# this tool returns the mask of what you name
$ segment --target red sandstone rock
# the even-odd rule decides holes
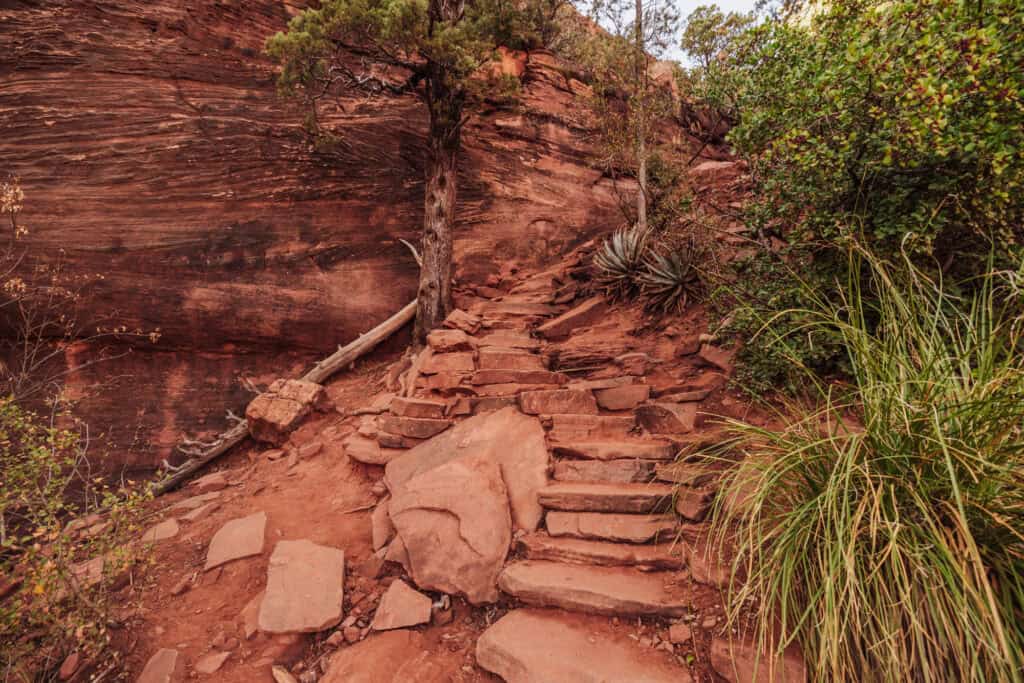
[[[250,433],[256,440],[278,445],[285,443],[290,432],[298,426],[313,409],[325,409],[327,405],[326,393],[321,385],[299,380],[276,380],[266,392],[262,393],[250,402],[246,409],[246,417]]]
[[[677,490],[674,508],[679,515],[692,522],[700,522],[704,520],[713,501],[714,491],[706,489],[694,488],[687,486],[680,486]]]
[[[684,434],[693,431],[698,421],[698,406],[693,403],[657,403],[639,406],[636,410],[637,419],[643,428],[653,434]]]
[[[603,296],[595,296],[554,319],[545,323],[536,329],[537,334],[548,339],[556,339],[565,337],[578,328],[592,325],[602,317],[608,308]]]
[[[804,683],[807,679],[806,670],[798,649],[794,647],[787,648],[785,654],[781,657],[770,652],[764,652],[752,642],[716,638],[712,642],[710,650],[710,661],[714,670],[730,683],[758,683],[762,681],[777,681],[781,683]]]
[[[518,541],[528,560],[543,560],[603,566],[633,566],[648,569],[681,570],[685,567],[685,559],[681,545],[670,542],[654,545],[641,545],[580,539],[567,537],[553,538],[544,534],[536,533],[522,536]]]
[[[400,487],[392,487],[393,495],[390,504],[390,515],[409,560],[405,565],[415,583],[424,589],[463,594],[473,605],[492,602],[498,598],[496,581],[511,542],[511,521],[507,493],[498,463],[481,455],[457,459],[429,470],[404,482]]]
[[[382,597],[371,625],[371,629],[375,631],[384,631],[414,626],[430,622],[432,602],[429,597],[411,588],[403,581],[399,579],[392,582]]]
[[[698,356],[702,361],[718,368],[727,374],[731,374],[733,367],[733,358],[735,352],[723,349],[709,344],[705,344],[701,346]]]
[[[543,430],[536,418],[525,416],[514,408],[506,408],[495,412],[472,417],[393,460],[386,467],[386,480],[391,491],[395,492],[415,477],[443,464],[460,458],[481,456],[495,461],[500,465],[502,478],[507,488],[514,522],[518,528],[531,531],[537,528],[543,513],[537,499],[537,492],[547,484],[547,472],[549,457]]]
[[[184,665],[177,651],[178,650],[162,648],[151,656],[138,678],[136,683],[177,683],[185,679]]]
[[[450,420],[444,419],[415,418],[411,417],[401,417],[390,415],[384,415],[379,418],[379,426],[382,431],[416,439],[427,439],[436,435],[448,428],[452,424]]]
[[[648,513],[660,508],[664,509],[670,505],[673,493],[672,487],[664,484],[616,484],[569,482],[555,482],[538,491],[538,499],[543,506],[550,509],[573,511],[631,513]]]
[[[603,461],[597,460],[562,460],[555,463],[553,473],[553,479],[560,481],[615,482],[620,483],[643,482],[650,481],[654,474],[654,463],[636,459]]]
[[[632,543],[646,543],[660,537],[664,540],[669,538],[676,532],[677,520],[671,515],[621,514],[590,512],[567,512],[552,510],[546,514],[546,526],[549,534],[553,536],[564,536],[573,538]]]
[[[495,674],[508,683],[593,683],[597,681],[649,683],[691,683],[690,675],[685,669],[660,662],[638,646],[627,644],[592,635],[597,629],[580,624],[578,619],[572,619],[554,612],[525,609],[519,609],[508,613],[485,631],[476,642],[476,660],[481,667]]]
[[[266,589],[260,608],[258,622],[260,630],[267,633],[312,633],[334,626],[341,620],[342,612],[344,577],[344,554],[341,550],[315,544],[307,540],[278,542],[269,560]]]
[[[421,373],[428,375],[442,373],[472,373],[476,367],[472,352],[454,352],[452,353],[436,353],[431,355],[423,364],[420,369]]]
[[[552,440],[562,442],[570,442],[580,440],[602,440],[606,438],[613,438],[618,439],[625,438],[636,427],[636,420],[634,416],[574,415],[556,415],[552,416],[552,427],[550,432]]]
[[[474,340],[464,331],[457,329],[449,329],[439,328],[428,333],[427,338],[428,345],[432,348],[435,353],[442,353],[464,351],[471,351],[474,347]]]
[[[678,450],[672,443],[634,439],[628,440],[554,442],[551,447],[556,454],[579,458],[599,460],[634,459],[639,460],[673,460]]]
[[[212,652],[200,658],[194,666],[195,673],[206,676],[217,673],[230,656],[231,652]]]
[[[141,539],[143,543],[154,543],[172,538],[177,535],[180,529],[177,519],[170,518],[151,527],[142,535]]]
[[[375,551],[379,550],[388,544],[393,538],[395,534],[395,528],[389,516],[389,499],[384,499],[377,504],[371,516],[371,528],[372,546]]]
[[[665,578],[656,573],[647,573],[624,567],[601,567],[528,560],[508,564],[499,576],[499,585],[503,591],[530,605],[561,608],[595,614],[618,616],[645,616],[680,617],[691,610],[689,596],[667,591]]]
[[[476,334],[481,325],[481,320],[479,316],[470,314],[463,310],[459,309],[455,309],[448,315],[443,324],[447,328],[459,329],[471,335]]]
[[[486,369],[475,372],[469,381],[474,385],[503,384],[564,384],[567,379],[564,374],[543,370]]]
[[[567,390],[549,390],[543,391],[522,392],[518,397],[520,409],[526,414],[598,414],[597,403],[590,392]]]
[[[478,356],[480,370],[495,369],[526,370],[546,370],[541,356],[523,350],[488,346],[480,349]]]
[[[346,439],[343,443],[346,455],[354,460],[367,464],[376,465],[385,465],[388,461],[390,457],[390,453],[382,449],[377,441],[355,434]]]
[[[404,417],[436,419],[444,419],[448,404],[442,401],[437,401],[425,399],[405,398],[395,398],[392,402],[390,408],[391,413],[397,416]]]
[[[599,406],[607,410],[631,410],[648,399],[650,394],[650,387],[645,384],[629,384],[600,390],[593,392]]]
[[[232,520],[223,525],[214,536],[209,545],[204,569],[208,570],[234,560],[262,553],[263,549],[266,521],[266,512],[259,512],[248,516]]]

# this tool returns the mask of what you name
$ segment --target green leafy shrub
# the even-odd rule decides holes
[[[734,624],[755,604],[757,632],[766,646],[799,642],[814,679],[836,681],[1019,681],[1024,670],[1024,379],[1024,321],[1019,273],[995,273],[979,278],[961,299],[906,260],[897,268],[869,255],[864,265],[856,255],[849,272],[868,271],[869,298],[859,278],[852,278],[834,299],[808,290],[809,308],[792,311],[803,327],[838,337],[848,356],[851,379],[846,385],[829,384],[791,358],[817,396],[817,409],[793,404],[781,427],[761,428],[732,422],[746,457],[725,479],[713,522],[722,541],[737,544],[729,611]]]
[[[0,469],[3,479],[0,489],[0,575],[4,597],[0,598],[0,671],[39,676],[60,666],[63,657],[77,651],[85,662],[107,651],[116,603],[114,591],[132,565],[143,554],[126,542],[138,532],[138,515],[148,495],[143,491],[115,490],[91,475],[84,442],[75,431],[54,426],[60,415],[49,421],[20,407],[11,397],[0,399]]]
[[[807,3],[789,3],[805,14],[763,23],[737,42],[728,68],[740,120],[729,140],[750,160],[760,193],[759,227],[778,230],[794,241],[830,250],[852,237],[884,256],[908,249],[920,265],[932,267],[932,257],[946,273],[982,273],[993,250],[1001,263],[1013,263],[1020,253],[1024,208],[1024,67],[1024,5],[1017,0],[995,0],[977,3],[954,0],[840,0],[809,8]]]

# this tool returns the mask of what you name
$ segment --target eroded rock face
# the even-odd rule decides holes
[[[112,324],[162,332],[158,344],[137,343],[137,354],[99,365],[75,379],[83,389],[103,378],[131,373],[135,402],[100,395],[81,404],[90,421],[124,426],[114,436],[123,444],[140,435],[158,447],[134,456],[133,466],[153,466],[172,453],[173,441],[205,415],[216,432],[227,406],[239,412],[248,398],[235,373],[256,374],[282,366],[281,349],[302,350],[288,362],[301,368],[389,316],[415,297],[418,269],[398,237],[418,243],[423,203],[423,166],[427,112],[415,96],[350,100],[321,114],[345,142],[327,156],[312,149],[302,131],[303,111],[275,94],[274,66],[262,52],[266,37],[283,28],[301,2],[196,0],[186,3],[82,0],[70,12],[66,2],[43,0],[5,11],[0,43],[5,88],[0,100],[0,153],[7,172],[20,176],[27,197],[22,218],[39,253],[56,254],[60,247],[77,273],[103,273],[96,290],[97,314],[119,312]],[[612,226],[619,219],[617,192],[588,162],[586,132],[576,127],[579,94],[549,54],[516,57],[523,80],[520,108],[494,108],[468,122],[463,140],[455,250],[459,277],[480,281],[502,261],[543,262]]]
[[[395,490],[389,505],[390,516],[406,553],[405,567],[416,584],[424,589],[463,594],[472,604],[492,602],[498,598],[497,579],[511,543],[511,521],[508,496],[498,463],[484,456],[478,455],[451,461],[412,478]]]

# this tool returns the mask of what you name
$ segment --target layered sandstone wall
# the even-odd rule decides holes
[[[77,381],[86,415],[101,427],[116,426],[115,459],[145,466],[160,461],[178,434],[204,419],[215,430],[223,407],[244,398],[238,376],[285,371],[278,352],[287,349],[301,362],[348,341],[408,302],[415,292],[416,267],[398,238],[416,241],[422,214],[423,107],[413,98],[346,101],[331,119],[341,125],[342,143],[331,155],[313,152],[301,130],[301,112],[276,97],[273,65],[260,53],[264,37],[283,27],[296,9],[292,3],[270,0],[81,0],[77,2],[6,0],[0,12],[0,168],[20,177],[27,198],[22,222],[30,228],[33,251],[54,256],[62,249],[74,270],[106,276],[95,290],[95,311],[129,327],[161,330],[159,343],[137,345],[131,358],[98,367]],[[573,119],[579,89],[547,54],[526,58],[521,105],[483,111],[468,127],[462,165],[456,249],[460,277],[470,280],[487,275],[503,260],[544,261],[619,221],[619,190],[588,165],[586,135]],[[122,388],[113,395],[88,388],[114,375]],[[128,441],[149,445],[144,454],[127,454]]]

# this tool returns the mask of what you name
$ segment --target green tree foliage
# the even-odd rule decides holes
[[[828,247],[853,235],[883,254],[896,254],[904,244],[918,257],[936,257],[942,269],[966,273],[982,270],[992,248],[1004,263],[1018,259],[1024,212],[1024,99],[1024,5],[1017,0],[966,2],[958,0],[836,0],[805,20],[771,21],[751,31],[745,45],[733,52],[733,69],[740,75],[737,102],[740,120],[729,139],[750,159],[763,196],[758,217],[762,225],[779,226],[794,241]]]
[[[700,5],[686,18],[681,39],[681,47],[696,63],[699,68],[707,71],[718,58],[727,59],[730,47],[753,21],[753,15],[746,13],[724,12],[716,5]]]
[[[777,237],[790,245],[747,261],[738,274],[739,296],[723,298],[730,329],[747,338],[745,382],[756,391],[800,383],[776,349],[749,335],[764,325],[797,330],[802,322],[788,311],[802,308],[804,284],[833,293],[847,277],[846,250],[852,241],[885,258],[899,258],[905,249],[919,268],[962,282],[988,268],[990,253],[998,266],[1016,268],[1020,264],[1024,219],[1024,37],[1024,4],[1011,0],[972,3],[955,0],[839,0],[828,3],[786,2],[779,13],[735,38],[725,58],[715,60],[707,71],[704,95],[716,106],[727,108],[736,124],[728,139],[749,160],[757,194],[748,209],[748,222],[764,245]],[[819,332],[786,336],[786,345],[806,363],[826,373],[845,367],[841,343]],[[746,306],[734,314],[737,298]]]
[[[420,285],[418,294],[417,339],[441,322],[450,309],[452,232],[457,198],[457,156],[468,111],[475,100],[501,86],[480,70],[495,56],[496,47],[531,48],[551,39],[556,30],[555,18],[562,0],[530,0],[510,4],[501,0],[325,0],[317,7],[304,10],[291,21],[287,30],[268,38],[266,51],[282,65],[279,84],[283,93],[298,95],[311,105],[311,124],[317,128],[316,104],[325,97],[334,97],[353,89],[396,95],[410,93],[419,97],[429,112],[428,151]]]

